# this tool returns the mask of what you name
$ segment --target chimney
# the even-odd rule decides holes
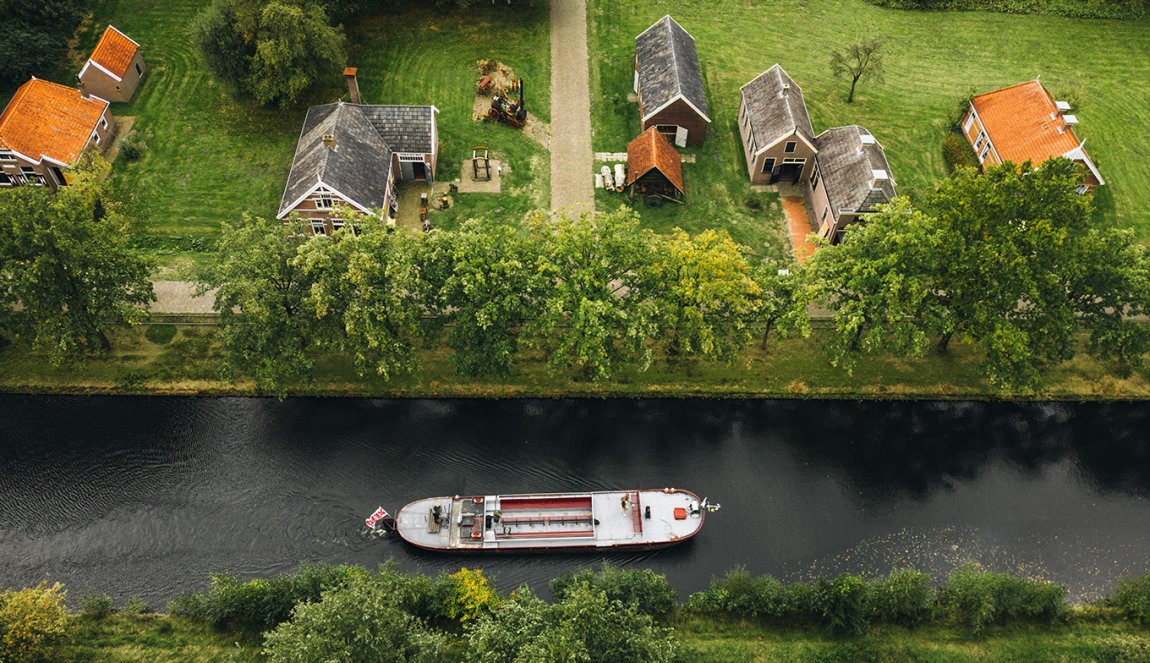
[[[351,103],[356,104],[362,104],[362,99],[357,80],[357,68],[353,67],[346,67],[344,70],[344,75],[347,81]]]
[[[333,133],[325,133],[322,138],[323,142],[328,149],[334,150],[336,147],[336,140]]]

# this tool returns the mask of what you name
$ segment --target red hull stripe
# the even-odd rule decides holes
[[[593,499],[589,496],[578,496],[576,497],[541,497],[519,498],[503,498],[499,500],[499,506],[501,510],[552,509],[591,509]]]

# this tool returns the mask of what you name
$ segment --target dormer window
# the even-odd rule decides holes
[[[796,151],[797,143],[796,141],[789,141],[785,144],[784,151],[786,153],[793,153]]]

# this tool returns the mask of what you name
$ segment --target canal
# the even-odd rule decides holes
[[[593,555],[466,557],[417,552],[399,541],[363,538],[361,521],[379,504],[393,510],[407,501],[429,495],[683,486],[722,504],[697,538],[677,548],[608,556],[614,564],[664,572],[682,593],[703,589],[711,577],[737,565],[792,580],[842,572],[881,573],[905,564],[942,576],[965,562],[1066,584],[1078,600],[1108,591],[1119,577],[1150,571],[1150,408],[1137,404],[1017,404],[937,402],[582,400],[456,401],[0,396],[0,586],[26,586],[44,579],[64,581],[73,596],[94,592],[140,597],[158,609],[172,596],[206,587],[210,572],[232,572],[245,577],[285,572],[301,560],[374,564],[392,557],[405,569],[431,572],[480,565],[505,589],[527,582],[542,590],[548,577],[604,559]]]

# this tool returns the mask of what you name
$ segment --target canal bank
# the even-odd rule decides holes
[[[479,565],[505,590],[526,582],[540,589],[549,577],[603,560],[596,555],[480,557],[421,553],[394,539],[374,540],[361,536],[362,519],[379,505],[392,508],[427,495],[611,489],[623,486],[683,486],[723,504],[696,539],[670,550],[612,555],[606,559],[624,568],[650,568],[667,575],[681,592],[696,591],[734,565],[794,581],[851,572],[876,576],[899,566],[917,567],[939,578],[971,560],[989,568],[1065,584],[1076,601],[1103,594],[1120,578],[1150,571],[1150,451],[1144,441],[1150,412],[1139,404],[662,400],[400,400],[3,396],[0,404],[0,586],[30,586],[43,579],[61,580],[77,595],[96,592],[143,597],[151,606],[206,585],[209,572],[268,577],[306,560],[361,564],[370,567],[392,557],[405,569],[432,573]]]

